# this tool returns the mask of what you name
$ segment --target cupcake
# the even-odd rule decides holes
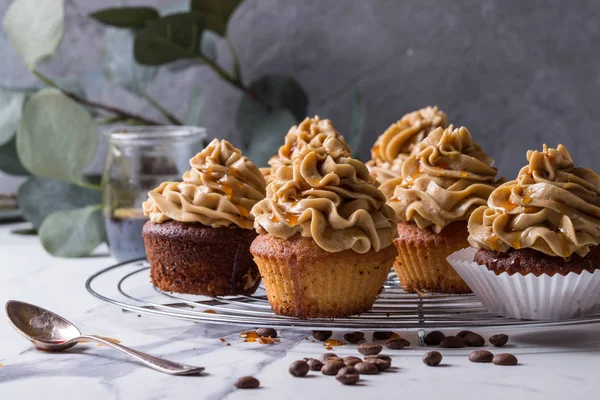
[[[380,187],[400,220],[398,227],[399,236],[394,242],[399,252],[394,267],[403,288],[409,292],[470,293],[469,287],[445,260],[450,254],[468,245],[467,220],[474,210],[487,202],[488,197],[497,185],[496,180],[497,170],[492,167],[493,162],[472,139],[470,132],[464,126],[456,129],[451,125],[447,129],[437,128],[419,144],[413,153],[403,164],[401,177],[388,181]]]
[[[575,167],[568,151],[561,144],[555,149],[544,146],[542,151],[528,151],[527,156],[528,164],[521,169],[517,178],[502,185],[492,192],[487,204],[474,211],[468,222],[469,242],[472,246],[449,257],[452,264],[469,284],[482,303],[491,311],[501,315],[527,319],[559,319],[584,316],[600,311],[600,276],[598,259],[600,250],[600,176],[591,170]]]
[[[260,281],[260,274],[248,249],[257,235],[253,228],[253,217],[250,211],[254,205],[265,197],[265,180],[257,167],[236,148],[226,141],[215,139],[202,151],[190,160],[191,169],[183,174],[183,182],[164,182],[157,188],[149,192],[149,199],[143,203],[144,213],[151,219],[144,225],[142,235],[144,239],[152,283],[162,291],[211,296],[238,295],[250,295],[255,291]]]
[[[385,198],[374,184],[374,180],[363,163],[351,157],[347,147],[336,135],[326,137],[322,146],[314,148],[308,146],[294,156],[291,165],[281,165],[267,188],[267,197],[253,207],[252,213],[255,217],[255,228],[260,234],[254,241],[250,249],[260,270],[269,301],[275,313],[304,319],[343,317],[364,312],[371,308],[391,268],[397,252],[391,242],[396,235],[395,217],[392,209],[385,204]]]
[[[446,114],[441,111],[436,107],[427,107],[407,114],[398,121],[390,126],[377,140],[371,150],[372,159],[366,164],[370,171],[381,185],[391,179],[401,176],[403,163],[420,142],[433,130],[439,127],[446,128]]]

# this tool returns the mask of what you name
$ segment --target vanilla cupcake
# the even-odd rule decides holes
[[[380,184],[384,183],[389,180],[401,176],[403,163],[410,155],[416,147],[430,132],[439,127],[445,128],[447,123],[446,114],[441,111],[436,107],[428,107],[406,114],[398,121],[390,126],[377,140],[371,150],[372,159],[366,164],[370,172],[374,175]]]
[[[487,308],[497,314],[526,319],[559,319],[584,316],[600,311],[600,276],[598,259],[600,252],[600,176],[591,170],[575,167],[568,151],[561,144],[555,149],[544,146],[542,151],[529,151],[527,155],[528,165],[522,168],[516,179],[500,186],[492,193],[486,206],[479,207],[469,218],[469,242],[473,247],[458,252],[449,259]]]
[[[255,217],[255,228],[260,234],[251,245],[251,251],[260,270],[271,306],[277,314],[303,318],[324,318],[343,317],[364,312],[371,308],[390,270],[397,252],[391,242],[396,235],[395,217],[392,209],[385,204],[385,198],[375,185],[364,163],[350,157],[348,147],[334,134],[326,137],[321,147],[308,146],[293,156],[291,165],[281,164],[267,190],[267,197],[253,207],[252,213]]]
[[[451,125],[446,129],[438,128],[429,134],[417,147],[413,153],[403,164],[401,177],[390,180],[379,187],[400,220],[398,227],[399,236],[394,242],[400,252],[394,266],[403,288],[411,292],[470,293],[470,289],[445,259],[452,253],[467,246],[467,219],[476,208],[486,203],[489,196],[496,186],[497,170],[492,167],[493,162],[472,139],[470,132],[464,126],[456,129]]]

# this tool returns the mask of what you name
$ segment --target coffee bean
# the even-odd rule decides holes
[[[498,354],[494,356],[492,362],[496,365],[516,365],[518,364],[518,360],[513,354],[505,353],[501,353],[503,354]]]
[[[441,353],[437,351],[430,351],[425,354],[422,358],[423,363],[429,366],[435,366],[439,365],[443,358]]]
[[[462,330],[456,334],[456,336],[464,339],[467,335],[473,333],[472,331],[464,330]]]
[[[377,344],[371,344],[373,343],[369,344],[362,344],[357,347],[358,352],[364,355],[375,355],[381,352],[382,350],[382,346]]]
[[[440,343],[440,346],[446,348],[460,348],[465,347],[465,343],[463,339],[457,336],[445,336]]]
[[[295,361],[290,365],[289,370],[290,374],[297,377],[302,377],[306,375],[309,371],[310,369],[309,365],[306,361],[300,360],[296,360],[298,361]]]
[[[331,337],[333,333],[332,331],[312,331],[312,335],[316,340],[321,341],[325,341]]]
[[[477,363],[488,363],[493,361],[494,355],[490,352],[486,350],[477,350],[472,352],[469,356],[469,360],[472,362]]]
[[[325,363],[321,370],[322,374],[327,375],[336,375],[340,369],[344,368],[345,364],[341,361],[333,360],[335,361],[329,361]]]
[[[260,386],[260,384],[259,380],[251,376],[245,376],[238,378],[235,382],[235,387],[239,389],[249,389],[256,388]]]
[[[328,352],[330,353],[325,353],[320,356],[319,360],[324,363],[328,358],[339,358],[336,353],[332,353]]]
[[[392,336],[393,332],[374,332],[373,335],[373,339],[376,340],[386,340],[390,338]]]
[[[366,361],[364,362],[360,362],[353,366],[360,374],[369,375],[378,374],[379,370],[377,366],[373,363]]]
[[[370,359],[379,359],[384,360],[391,363],[392,361],[391,357],[385,354],[377,354],[379,355],[367,356],[366,355],[365,360]]]
[[[424,340],[425,344],[431,346],[435,346],[439,345],[441,341],[445,336],[443,332],[439,331],[432,331],[425,336]]]
[[[343,367],[336,375],[336,379],[340,382],[345,385],[354,385],[359,381],[360,377],[359,372],[353,367]]]
[[[352,356],[347,356],[343,358],[343,360],[346,366],[354,366],[359,363],[362,362],[362,359],[358,357]]]
[[[390,368],[391,366],[391,361],[387,359],[381,358],[365,358],[365,362],[368,362],[373,364],[377,367],[379,371],[384,371]]]
[[[509,338],[507,335],[503,334],[497,334],[495,335],[494,335],[489,338],[489,342],[496,347],[501,347],[505,345],[508,342]]]
[[[311,371],[320,371],[324,364],[320,361],[321,360],[311,358],[307,360],[306,359],[307,364],[308,364]]]
[[[351,332],[353,333],[348,333],[343,336],[345,340],[351,343],[357,343],[364,339],[364,333],[362,332]]]
[[[275,338],[277,337],[277,332],[275,329],[271,328],[260,328],[256,330],[256,333],[261,336]]]
[[[386,342],[385,346],[389,349],[402,349],[402,348],[410,346],[410,342],[405,339],[401,338],[397,338],[399,339],[391,339]]]
[[[464,342],[466,346],[473,347],[481,347],[485,345],[485,339],[480,335],[476,333],[470,333],[464,337]]]

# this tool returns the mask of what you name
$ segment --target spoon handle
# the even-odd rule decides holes
[[[113,348],[122,352],[141,362],[149,367],[161,372],[173,375],[185,375],[196,374],[203,371],[204,367],[196,367],[179,363],[156,357],[110,341],[95,335],[82,335],[68,341],[71,342],[78,342],[84,340],[97,342]]]

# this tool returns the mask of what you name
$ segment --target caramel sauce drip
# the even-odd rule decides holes
[[[213,314],[217,314],[217,312],[216,311],[211,309],[208,309],[203,311],[204,313]]]
[[[239,336],[241,338],[248,339],[246,340],[244,341],[249,341],[253,342],[257,340],[256,339],[260,337],[260,335],[254,331],[243,331],[245,332],[241,332]],[[253,339],[251,340],[247,340],[249,339]]]
[[[324,346],[342,346],[344,343],[342,341],[334,339],[328,339],[324,342]]]
[[[249,210],[246,208],[240,205],[236,205],[236,207],[240,213],[241,216],[244,217],[248,217],[249,215]]]

